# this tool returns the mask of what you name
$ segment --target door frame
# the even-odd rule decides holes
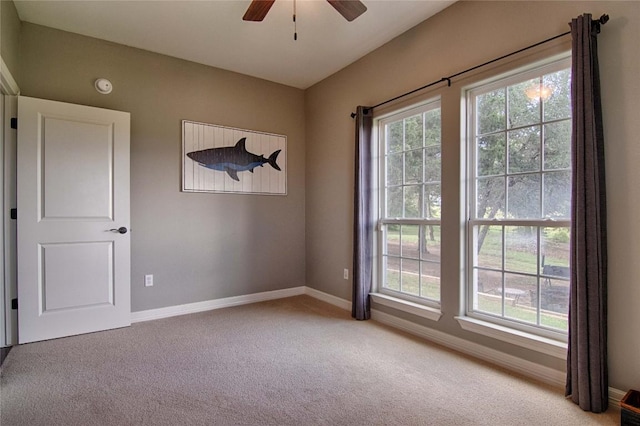
[[[11,309],[12,299],[17,298],[16,261],[16,221],[11,219],[8,213],[10,209],[16,207],[16,165],[17,131],[11,128],[11,118],[17,117],[17,97],[20,93],[20,89],[1,56],[0,57],[0,92],[5,100],[0,107],[0,162],[2,169],[0,176],[0,333],[0,347],[7,347],[17,344],[17,311]]]

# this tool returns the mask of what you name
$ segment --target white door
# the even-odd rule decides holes
[[[130,114],[121,112],[20,96],[18,100],[17,208],[18,212],[18,343],[25,343],[121,327],[130,325],[130,241],[129,158]]]

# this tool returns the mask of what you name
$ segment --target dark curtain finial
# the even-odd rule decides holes
[[[601,25],[602,25],[606,24],[609,20],[609,16],[607,14],[603,14],[600,18],[592,21],[592,31],[595,31],[596,34],[599,34],[601,31]],[[589,14],[585,14],[585,16],[589,16],[590,19],[591,15]]]

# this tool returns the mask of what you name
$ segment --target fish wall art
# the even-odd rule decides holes
[[[220,126],[183,120],[183,180],[182,191],[187,192],[220,192],[286,195],[286,136]]]

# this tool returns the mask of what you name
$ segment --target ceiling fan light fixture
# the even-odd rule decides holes
[[[351,22],[365,12],[367,8],[360,0],[327,0],[347,21]],[[252,0],[248,8],[243,17],[243,20],[258,22],[263,20],[266,16],[275,1],[276,0]]]
[[[554,90],[553,86],[543,85],[534,85],[536,86],[531,86],[525,90],[526,97],[532,100],[540,100],[545,101],[553,94]]]

